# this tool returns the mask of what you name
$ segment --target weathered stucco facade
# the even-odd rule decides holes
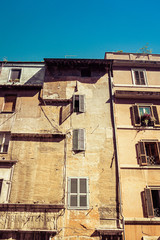
[[[0,159],[0,185],[1,189],[0,202],[0,239],[23,239],[27,240],[72,239],[111,239],[120,240],[123,229],[122,218],[119,212],[118,176],[117,174],[114,147],[108,74],[107,73],[110,66],[110,61],[102,60],[45,59],[45,63],[2,63],[0,78],[0,136],[1,140]]]
[[[160,55],[144,54],[116,53],[106,53],[106,59],[112,60],[112,69],[110,72],[110,79],[112,82],[112,90],[114,98],[114,112],[116,127],[116,132],[118,159],[121,181],[122,203],[122,207],[125,224],[125,231],[124,238],[127,240],[135,240],[139,239],[148,240],[155,240],[159,239],[160,233],[159,229],[160,223],[160,200],[159,196],[160,186],[160,178],[159,174],[160,168],[160,150],[159,146],[160,138],[160,81],[160,73],[159,69],[160,65]]]

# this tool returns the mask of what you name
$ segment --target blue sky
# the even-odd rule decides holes
[[[1,2],[0,47],[0,60],[17,61],[43,61],[43,58],[63,58],[71,56],[77,58],[104,58],[105,51],[117,51],[122,50],[125,52],[138,52],[147,42],[149,48],[154,53],[160,53],[160,17],[159,19],[160,4],[160,0],[136,0],[132,1],[122,0],[114,0],[110,1],[106,0],[43,0],[9,0]]]

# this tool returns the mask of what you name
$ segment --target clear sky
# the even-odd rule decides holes
[[[137,52],[148,43],[148,47],[154,53],[160,53],[160,0],[114,0],[110,1],[106,0],[21,0],[8,0],[6,1],[1,1],[0,46],[0,60],[17,61],[43,61],[43,58],[63,58],[67,57],[82,58],[104,58],[105,51],[117,51],[122,50],[125,52]]]

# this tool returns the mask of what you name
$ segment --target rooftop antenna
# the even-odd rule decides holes
[[[72,57],[76,57],[78,55],[65,55],[65,58]]]

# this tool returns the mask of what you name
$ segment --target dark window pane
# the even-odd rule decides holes
[[[82,207],[83,206],[87,206],[87,196],[80,196],[80,206]]]
[[[75,196],[71,195],[70,198],[70,206],[77,206],[77,196]]]
[[[87,192],[86,183],[86,179],[80,179],[80,193],[86,193]]]
[[[2,187],[3,179],[0,179],[0,194],[1,196]]]
[[[77,179],[71,179],[71,193],[77,193]]]
[[[11,75],[10,79],[13,80],[20,79],[21,70],[19,69],[12,69],[11,71]]]

